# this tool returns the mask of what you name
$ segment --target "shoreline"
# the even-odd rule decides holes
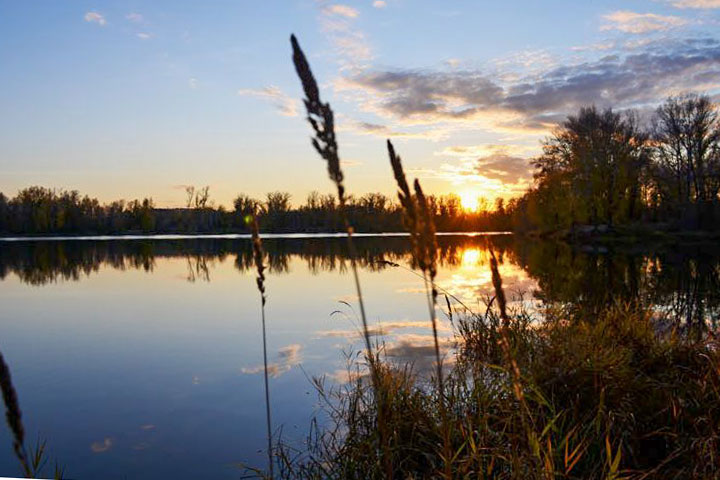
[[[202,234],[126,234],[104,235],[72,235],[12,236],[0,236],[0,242],[61,241],[108,241],[119,240],[123,241],[140,240],[181,240],[204,239],[234,239],[247,240],[251,239],[251,234],[239,233],[204,233]],[[308,233],[295,232],[291,233],[262,233],[259,237],[267,239],[284,239],[343,238],[347,237],[347,232],[326,232]],[[436,232],[437,236],[485,236],[514,235],[516,232],[504,231],[488,231],[486,232]],[[384,237],[409,237],[408,232],[355,232],[352,237],[361,238]]]

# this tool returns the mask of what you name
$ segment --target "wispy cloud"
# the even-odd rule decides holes
[[[343,70],[357,70],[365,66],[372,58],[372,54],[363,32],[356,28],[353,21],[359,16],[358,10],[343,4],[324,5],[320,11],[320,27],[328,36],[330,41],[333,45],[338,56]]]
[[[107,437],[101,442],[93,442],[90,447],[91,451],[94,453],[102,453],[107,451],[113,446],[113,442],[112,438]]]
[[[387,6],[387,2],[383,0],[375,0],[372,5],[373,5],[374,8],[384,8]]]
[[[287,95],[277,86],[269,86],[261,89],[241,89],[237,91],[237,94],[243,96],[250,96],[265,99],[271,101],[283,116],[298,116],[298,104],[297,100]]]
[[[128,14],[124,17],[129,21],[135,23],[141,23],[145,20],[144,19],[143,15],[135,12],[132,12]]]
[[[298,344],[293,344],[280,348],[278,351],[278,361],[268,364],[268,372],[271,377],[276,378],[287,372],[297,365],[301,363],[302,359],[301,352],[302,346]],[[256,374],[261,373],[265,370],[263,365],[246,368],[242,368],[241,371],[244,374]]]
[[[601,30],[616,30],[633,34],[644,34],[652,32],[663,31],[683,26],[689,23],[688,20],[675,16],[666,16],[650,13],[643,14],[625,10],[621,10],[602,16],[607,23],[601,26]]]
[[[573,51],[581,52],[586,51],[603,51],[612,49],[616,46],[615,42],[609,41],[605,42],[600,42],[586,45],[573,46],[569,48]]]
[[[711,9],[720,8],[720,0],[675,0],[670,3],[675,7],[683,9]]]
[[[371,336],[386,336],[394,333],[399,330],[410,329],[429,329],[430,325],[427,320],[421,321],[400,320],[398,321],[388,321],[380,322],[374,325],[369,326],[368,331]],[[323,337],[338,337],[352,339],[361,339],[363,334],[359,329],[339,329],[337,330],[326,330],[317,332],[318,336]],[[438,328],[441,331],[449,331],[450,327],[439,323]]]
[[[330,15],[336,15],[348,18],[355,18],[359,16],[358,10],[354,8],[347,5],[339,4],[331,4],[323,8],[323,12]]]
[[[198,86],[198,82],[196,78],[192,77],[188,79],[188,86],[192,89],[196,89]]]
[[[91,23],[96,23],[101,26],[105,26],[107,22],[105,18],[102,14],[94,11],[90,11],[85,13],[84,18],[85,21]]]
[[[145,32],[140,32],[135,35],[142,40],[147,40],[151,38],[152,38],[152,34]]]

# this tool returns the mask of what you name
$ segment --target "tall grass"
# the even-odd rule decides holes
[[[267,342],[266,327],[265,308],[266,302],[264,254],[261,240],[259,232],[259,228],[255,212],[245,219],[250,224],[252,238],[253,260],[257,271],[256,283],[261,299],[261,316],[262,330],[264,379],[265,397],[267,438],[267,448],[269,476],[272,480],[274,473],[273,438],[272,432],[271,409],[269,386],[269,378],[267,352]]]
[[[17,393],[13,384],[10,370],[1,352],[0,355],[0,387],[6,411],[5,418],[13,439],[13,451],[20,465],[23,475],[27,478],[36,478],[41,475],[47,462],[46,453],[46,442],[38,439],[34,448],[27,449],[25,445],[25,433]],[[53,478],[60,479],[64,475],[62,470],[56,463]]]
[[[334,126],[334,114],[329,104],[322,102],[317,84],[306,58],[295,36],[291,34],[291,42],[293,53],[293,61],[305,94],[304,102],[307,113],[307,119],[314,133],[311,143],[321,157],[326,161],[329,176],[336,187],[340,212],[346,228],[348,250],[361,318],[367,358],[373,384],[373,391],[378,413],[377,429],[381,440],[381,452],[387,452],[389,437],[386,429],[387,425],[384,417],[385,391],[380,385],[381,379],[377,356],[373,350],[356,262],[357,253],[353,241],[354,230],[348,219],[346,208],[346,199],[343,173],[341,168]],[[382,462],[387,476],[392,475],[393,468],[389,455],[382,454]]]
[[[429,384],[408,365],[393,364],[373,353],[364,312],[361,307],[365,343],[372,381],[368,386],[358,364],[348,364],[349,383],[328,387],[321,378],[314,381],[330,421],[322,425],[315,422],[304,447],[298,450],[280,442],[277,447],[280,478],[356,479],[377,478],[628,479],[667,478],[720,478],[720,343],[715,331],[699,337],[659,328],[658,311],[651,305],[611,303],[591,318],[568,318],[562,309],[550,307],[532,315],[521,307],[512,308],[504,292],[498,259],[488,244],[493,293],[484,315],[452,308],[450,293],[445,298],[456,337],[455,361],[443,372],[437,330],[436,239],[430,209],[418,180],[412,192],[393,144],[387,141],[388,152],[412,246],[414,267],[420,270],[425,283],[434,342],[436,382]],[[309,121],[315,133],[312,144],[325,160],[341,200],[345,194],[334,132],[332,109],[320,101],[319,92],[306,60],[293,35],[294,62],[305,91]],[[353,274],[362,306],[357,270],[353,262]],[[352,229],[348,224],[348,241],[352,253]]]

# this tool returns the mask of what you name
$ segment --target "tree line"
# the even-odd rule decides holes
[[[535,170],[533,187],[521,197],[510,202],[508,206],[514,227],[519,230],[534,230],[547,231],[572,230],[582,225],[601,225],[610,229],[618,225],[650,224],[667,229],[720,229],[720,131],[719,108],[706,96],[686,94],[671,97],[658,107],[647,124],[643,126],[636,111],[617,112],[610,109],[600,110],[593,106],[582,108],[576,115],[570,116],[543,144],[543,153],[532,161]]]
[[[157,208],[151,198],[129,201],[119,200],[106,204],[75,191],[69,191],[33,186],[22,190],[12,199],[0,193],[0,234],[7,235],[173,233],[247,233],[246,216],[254,212],[258,217],[262,230],[268,232],[341,232],[345,229],[336,196],[311,192],[303,204],[293,207],[291,194],[285,192],[270,192],[261,200],[241,193],[234,200],[232,209],[214,205],[210,198],[209,187],[197,189],[188,186],[186,208]],[[462,209],[459,197],[454,194],[429,197],[431,208],[440,231],[473,231],[506,230],[510,228],[510,218],[506,213],[502,201],[496,202],[500,209],[469,212]],[[382,193],[370,193],[359,197],[349,196],[346,202],[346,211],[357,232],[389,232],[404,231],[401,208],[399,204]]]

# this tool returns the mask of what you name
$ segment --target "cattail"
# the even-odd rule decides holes
[[[6,421],[13,435],[13,449],[27,477],[32,477],[33,473],[28,462],[24,444],[24,430],[22,422],[22,415],[20,410],[16,391],[13,385],[11,375],[8,367],[1,353],[0,354],[0,388],[2,391],[3,399],[6,409]]]
[[[263,348],[264,374],[265,394],[268,452],[268,462],[270,478],[273,479],[272,429],[269,389],[269,379],[267,353],[265,307],[266,302],[265,275],[264,276],[265,267],[263,263],[264,257],[261,239],[259,233],[259,226],[254,212],[245,219],[251,225],[252,239],[253,257],[257,272],[256,283],[261,296],[261,310],[262,330]]]

